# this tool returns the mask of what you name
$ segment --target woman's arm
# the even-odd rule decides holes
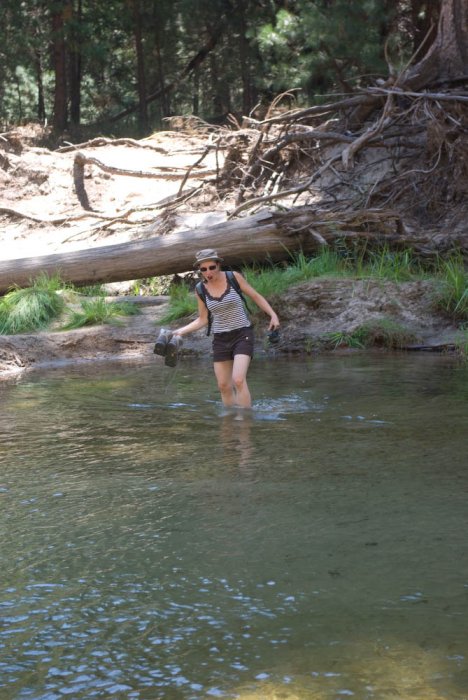
[[[279,319],[276,313],[265,298],[254,289],[239,272],[233,272],[239,284],[241,291],[246,295],[251,298],[258,307],[268,315],[270,316],[269,331],[278,328],[280,324]]]
[[[173,334],[182,336],[190,333],[200,329],[208,325],[208,311],[206,306],[200,298],[195,291],[198,307],[198,316],[195,320],[184,326],[179,329],[173,330]]]

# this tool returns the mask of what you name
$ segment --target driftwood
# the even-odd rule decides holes
[[[338,214],[306,206],[283,212],[260,212],[255,215],[205,228],[186,231],[140,241],[51,255],[2,261],[0,265],[0,294],[14,286],[27,287],[35,277],[42,273],[50,275],[58,274],[64,282],[80,285],[129,280],[182,272],[192,269],[195,252],[200,249],[212,247],[221,252],[229,265],[282,260],[295,252],[311,253],[326,245],[339,242],[343,245],[371,241],[373,245],[380,243],[401,247],[410,247],[424,255],[435,251],[457,249],[468,250],[457,236],[446,233],[441,237],[426,231],[422,237],[406,229],[398,213],[391,210],[364,210]]]

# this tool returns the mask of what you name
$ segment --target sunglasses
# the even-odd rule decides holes
[[[213,270],[217,269],[217,265],[210,265],[206,267],[200,267],[199,270],[203,273],[209,271],[215,271]]]

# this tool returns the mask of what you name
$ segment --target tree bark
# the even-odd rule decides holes
[[[213,247],[226,254],[229,264],[240,264],[247,261],[284,258],[286,250],[298,250],[303,243],[307,249],[306,238],[302,234],[292,235],[282,228],[279,220],[265,212],[255,216],[221,224],[201,230],[192,230],[154,238],[147,240],[39,257],[0,261],[0,294],[15,285],[22,287],[29,286],[32,280],[42,273],[51,275],[58,274],[63,281],[79,285],[139,279],[147,277],[184,272],[192,269],[196,250]]]
[[[133,30],[137,63],[137,79],[138,101],[138,112],[139,132],[142,137],[148,133],[148,113],[146,97],[146,76],[144,55],[142,33],[142,23],[141,8],[139,0],[130,0],[133,22]]]
[[[468,77],[468,0],[443,0],[439,20],[436,38],[423,58],[417,63],[409,68],[399,82],[399,86],[408,89],[417,90],[438,83],[456,81]]]
[[[53,127],[55,131],[61,133],[66,129],[68,121],[67,88],[66,54],[65,33],[65,26],[70,13],[70,5],[68,0],[54,3],[52,14],[53,59],[55,79],[54,96]]]
[[[347,213],[321,212],[314,207],[304,206],[284,212],[260,212],[255,215],[205,228],[185,231],[146,240],[45,256],[1,261],[0,266],[0,294],[15,286],[26,287],[42,272],[50,276],[57,274],[65,282],[81,285],[129,280],[185,272],[192,269],[196,250],[215,247],[230,266],[286,259],[295,252],[311,253],[330,243],[349,240],[352,245],[360,239],[371,243],[409,249],[426,254],[458,250],[468,253],[468,237],[444,232],[438,236],[429,230],[420,235],[406,230],[398,214],[391,210],[360,210]]]
[[[79,127],[81,119],[81,94],[82,72],[82,26],[83,15],[82,0],[78,0],[76,8],[72,5],[72,10],[74,13],[74,21],[71,25],[69,45],[69,66],[70,120],[72,127]]]

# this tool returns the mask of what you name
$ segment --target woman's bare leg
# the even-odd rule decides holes
[[[214,362],[214,370],[218,386],[224,406],[228,406],[228,407],[236,405],[233,381],[233,360],[227,360],[229,361]]]
[[[247,374],[251,359],[251,356],[238,354],[234,358],[232,369],[232,381],[235,391],[236,404],[242,408],[251,408],[251,397],[247,381]]]

